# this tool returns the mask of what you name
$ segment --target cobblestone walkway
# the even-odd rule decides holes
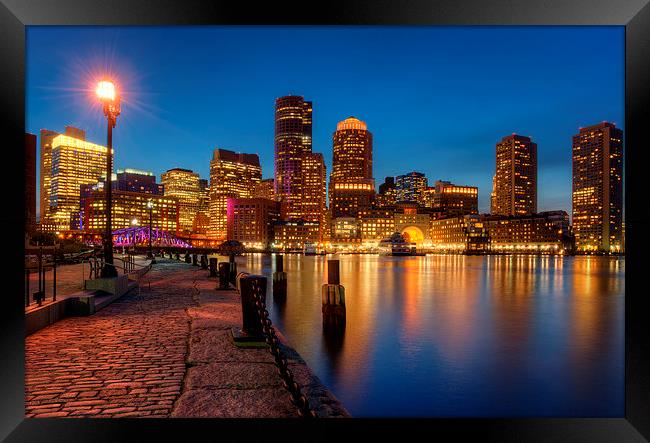
[[[197,305],[196,292],[193,288],[193,279],[199,272],[205,275],[206,271],[184,264],[161,260],[147,276],[151,281],[150,291],[146,284],[139,293],[128,294],[92,316],[67,318],[26,337],[26,417],[168,417],[181,391],[190,330],[186,308]]]
[[[267,349],[243,349],[235,346],[230,336],[230,328],[241,325],[241,308],[239,296],[234,290],[215,291],[216,280],[207,278],[208,270],[167,259],[157,259],[157,263],[145,277],[140,292],[126,295],[92,316],[67,318],[26,337],[26,417],[261,417],[272,418],[298,417],[297,409],[291,404],[289,394],[283,387],[272,357]],[[286,339],[277,331],[290,367],[320,417],[349,416],[341,404],[320,382],[297,353],[286,344]]]

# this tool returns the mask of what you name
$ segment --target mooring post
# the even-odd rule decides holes
[[[235,279],[237,275],[237,265],[235,261],[235,254],[230,252],[229,259],[230,273],[229,277],[229,281],[234,285],[235,283]]]
[[[191,264],[191,258],[188,250],[186,250],[185,257],[185,262],[189,264],[190,262]]]
[[[255,295],[256,294],[262,303],[266,303],[266,286],[267,280],[265,276],[257,275],[251,275],[244,273],[239,273],[236,278],[236,284],[240,293],[242,309],[242,328],[233,328],[233,337],[236,342],[247,341],[264,342],[264,336],[260,318],[258,312]],[[257,294],[253,291],[258,291]]]
[[[218,262],[219,283],[216,289],[221,290],[226,290],[229,286],[230,264],[226,262]]]
[[[180,261],[180,253],[177,251],[175,254],[175,256],[176,260]]]
[[[345,306],[345,292],[344,288],[340,283],[339,260],[327,260],[328,276],[328,283],[322,286],[322,303],[323,325],[333,325],[340,326],[345,324],[346,309]]]
[[[209,272],[209,277],[216,277],[217,275],[217,267],[218,259],[214,257],[210,257],[212,258],[209,258],[209,268],[210,274]]]
[[[195,253],[193,254],[192,255],[192,265],[194,266],[198,266],[197,258],[197,254]]]
[[[201,269],[207,269],[208,265],[208,261],[207,254],[203,254],[201,255],[200,266],[201,264]]]
[[[287,278],[286,274],[283,270],[283,255],[279,254],[275,254],[275,271],[273,274],[273,295],[274,299],[279,298],[285,298],[287,294]]]

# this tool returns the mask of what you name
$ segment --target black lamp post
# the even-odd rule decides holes
[[[149,236],[148,249],[147,258],[151,259],[151,263],[154,264],[156,263],[155,259],[152,252],[152,218],[153,202],[154,201],[150,200],[147,203],[147,207],[149,210]]]
[[[104,267],[101,272],[101,277],[105,278],[110,277],[117,277],[117,270],[113,264],[113,245],[111,224],[112,220],[112,130],[116,123],[116,119],[120,112],[120,100],[114,84],[110,81],[106,80],[99,82],[96,91],[99,100],[103,103],[103,111],[107,119],[107,162],[105,188],[106,192],[106,228],[104,236],[104,258],[105,262]]]

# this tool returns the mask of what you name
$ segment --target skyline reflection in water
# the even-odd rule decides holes
[[[343,403],[354,417],[514,416],[624,416],[624,258],[604,257],[431,255],[415,257],[384,257],[369,255],[310,256],[285,254],[284,267],[289,282],[286,303],[274,302],[271,287],[272,255],[251,254],[237,258],[239,269],[268,276],[267,303],[273,321],[319,377]],[[345,287],[347,318],[345,330],[340,334],[323,334],[320,289],[326,278],[326,259],[339,258],[341,283]]]

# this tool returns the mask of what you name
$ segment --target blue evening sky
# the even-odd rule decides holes
[[[538,144],[538,210],[571,209],[571,137],[581,127],[607,120],[624,129],[624,27],[344,27],[66,27],[30,26],[27,30],[27,131],[36,134],[43,128],[62,132],[66,124],[86,129],[88,141],[106,144],[105,120],[91,90],[103,73],[109,72],[120,82],[124,103],[114,133],[115,167],[147,169],[158,175],[173,167],[191,168],[207,179],[214,147],[259,154],[264,178],[273,177],[274,131],[274,99],[294,93],[313,101],[313,151],[325,153],[329,179],[332,156],[332,135],[337,122],[352,115],[365,121],[374,138],[374,176],[378,185],[385,177],[415,170],[426,174],[431,185],[438,179],[479,187],[479,210],[487,213],[495,164],[495,144],[505,135],[516,133],[529,136]]]

